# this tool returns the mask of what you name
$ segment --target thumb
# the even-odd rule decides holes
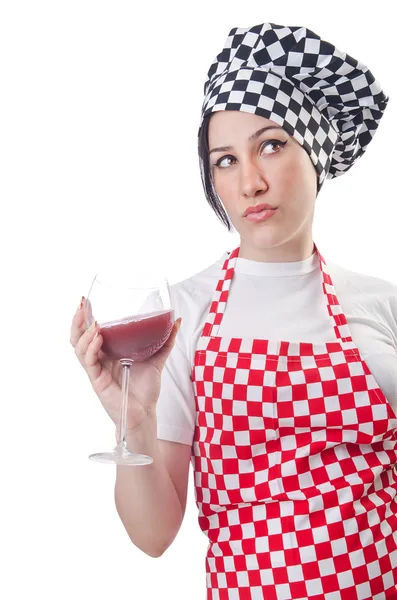
[[[174,346],[177,334],[180,328],[182,322],[182,318],[180,316],[174,323],[170,334],[167,340],[164,344],[149,360],[154,364],[156,364],[157,368],[162,369],[166,361]]]
[[[165,343],[160,350],[160,353],[163,349],[167,355],[168,354],[174,346],[177,334],[180,328],[182,322],[182,318],[180,316],[174,323],[170,334],[169,337]]]

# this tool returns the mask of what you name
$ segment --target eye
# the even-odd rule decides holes
[[[287,141],[283,142],[281,140],[273,139],[271,140],[267,140],[262,144],[261,149],[261,150],[268,147],[269,146],[276,146],[283,147],[286,145]],[[227,155],[222,157],[212,166],[217,167],[222,169],[226,167],[222,165],[222,162],[226,160],[227,159],[235,160],[235,157],[231,155]],[[279,151],[276,152],[264,153],[270,155],[279,153]]]

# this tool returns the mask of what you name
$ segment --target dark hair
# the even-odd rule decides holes
[[[234,228],[228,217],[221,203],[219,196],[216,191],[213,182],[211,171],[209,156],[208,136],[209,122],[213,112],[204,117],[198,136],[198,149],[201,179],[204,189],[204,191],[207,201],[218,217],[227,228],[229,232]],[[319,178],[318,173],[316,170],[317,180],[317,196],[322,186],[319,185]]]
[[[206,198],[209,204],[223,224],[226,226],[229,232],[232,230],[232,225],[222,205],[213,183],[209,158],[208,133],[209,121],[212,115],[212,113],[204,117],[198,136],[198,149],[201,178]]]

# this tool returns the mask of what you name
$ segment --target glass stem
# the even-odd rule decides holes
[[[133,361],[127,359],[123,359],[119,362],[121,362],[123,368],[122,375],[122,398],[120,416],[120,426],[118,436],[117,444],[120,449],[124,452],[128,452],[128,449],[126,439],[127,412],[128,404],[128,397],[130,374],[130,368],[133,362]]]

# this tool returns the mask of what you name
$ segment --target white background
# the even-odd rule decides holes
[[[343,177],[326,181],[318,199],[313,236],[323,256],[348,268],[396,282],[396,103],[395,26],[391,5],[344,2],[340,8],[331,3],[250,1],[150,2],[87,0],[10,0],[2,2],[0,18],[1,219],[2,331],[0,447],[1,473],[0,541],[2,554],[0,596],[9,600],[36,597],[45,600],[130,598],[143,599],[205,600],[205,554],[208,541],[199,529],[191,479],[185,520],[175,542],[160,559],[149,558],[132,545],[114,507],[115,466],[89,462],[88,453],[114,448],[114,427],[92,390],[68,340],[71,320],[82,295],[87,295],[91,279],[103,262],[150,263],[159,260],[171,284],[194,274],[234,247],[237,238],[228,233],[207,204],[201,185],[197,154],[197,132],[206,73],[233,26],[246,27],[265,22],[306,26],[368,66],[391,99],[379,128],[365,155]]]

